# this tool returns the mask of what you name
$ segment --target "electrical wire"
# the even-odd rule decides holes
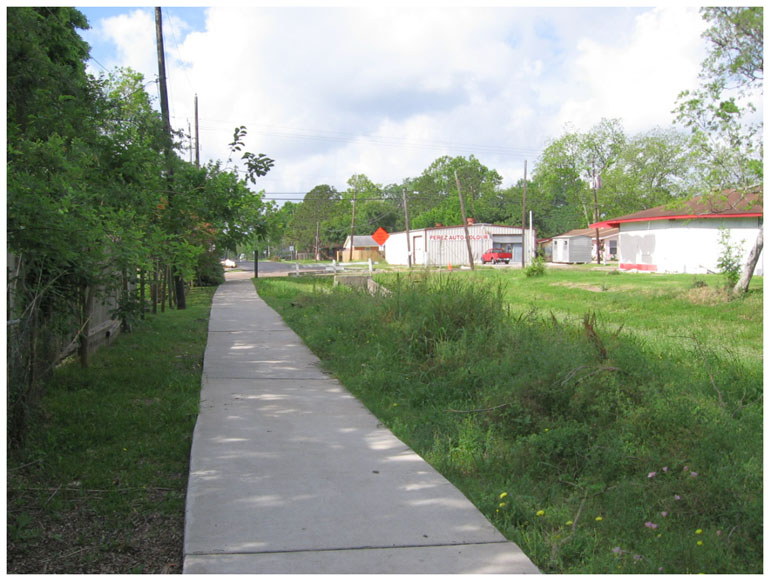
[[[254,123],[247,126],[253,133],[293,140],[316,142],[336,143],[361,142],[378,146],[415,149],[445,150],[504,155],[529,156],[537,156],[542,152],[542,148],[529,148],[494,145],[473,144],[431,140],[417,140],[406,138],[334,131],[297,131],[278,126]],[[199,120],[199,130],[209,132],[220,131],[223,126],[231,125],[235,127],[244,124],[230,121],[206,118]]]
[[[186,60],[182,56],[181,48],[175,34],[173,26],[169,26],[169,31],[170,33],[178,54],[178,60],[183,62]],[[169,17],[174,17],[179,21],[184,22],[182,18],[174,15],[170,7],[165,7],[165,10]],[[187,68],[181,68],[187,80],[189,86],[194,92],[194,86],[187,73]]]

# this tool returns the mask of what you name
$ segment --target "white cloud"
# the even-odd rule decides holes
[[[700,36],[705,27],[696,9],[676,7],[654,9],[638,16],[625,44],[613,47],[586,36],[578,42],[572,83],[577,89],[576,94],[567,98],[558,117],[560,122],[571,122],[580,130],[587,129],[603,118],[621,118],[628,133],[636,133],[657,125],[670,124],[673,119],[670,113],[680,92],[697,85],[697,77],[705,52]]]
[[[258,185],[272,192],[308,191],[323,182],[343,190],[350,175],[362,172],[378,183],[396,183],[418,175],[440,155],[475,155],[485,164],[500,171],[507,186],[521,177],[525,158],[531,168],[547,139],[559,137],[567,121],[584,130],[605,117],[620,117],[629,133],[669,124],[677,92],[694,86],[703,54],[702,21],[696,9],[676,8],[652,9],[397,8],[208,8],[205,30],[191,31],[173,14],[163,21],[173,125],[184,129],[193,118],[194,93],[199,95],[202,157],[226,160],[234,126],[248,126],[247,147],[275,158],[276,166]],[[98,41],[115,43],[119,62],[141,71],[149,80],[157,76],[153,10],[127,10],[125,14],[96,24]]]
[[[151,71],[154,65],[155,73],[157,77],[157,60],[153,60],[152,53],[146,48],[155,46],[155,26],[152,14],[143,10],[134,10],[134,11],[103,20],[97,31],[100,36],[110,40],[116,46],[116,58],[103,64],[109,68],[127,65],[147,75],[146,71]]]

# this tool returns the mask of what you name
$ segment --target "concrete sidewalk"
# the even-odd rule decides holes
[[[184,573],[362,573],[538,573],[537,569],[516,545],[506,540],[459,491],[391,433],[336,380],[320,370],[319,361],[282,319],[256,295],[249,273],[231,274],[214,296],[204,363],[200,411],[193,437],[185,522]]]

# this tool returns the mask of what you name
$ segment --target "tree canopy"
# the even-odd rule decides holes
[[[745,189],[762,182],[763,174],[762,156],[763,139],[761,115],[757,116],[757,102],[763,98],[763,7],[715,7],[701,9],[702,16],[711,25],[703,35],[710,43],[710,51],[701,68],[701,87],[683,91],[678,98],[675,112],[676,120],[691,130],[693,142],[699,153],[698,159],[704,188],[720,191],[727,188]]]
[[[130,69],[120,69],[95,77],[85,71],[90,48],[77,32],[89,27],[84,15],[72,7],[10,7],[7,11],[7,241],[14,268],[8,279],[9,315],[26,334],[13,336],[14,359],[8,365],[13,387],[9,392],[9,414],[12,424],[22,417],[32,386],[53,365],[61,349],[73,340],[81,343],[81,359],[85,364],[91,311],[96,300],[114,300],[115,310],[125,329],[148,309],[144,295],[144,281],[152,281],[152,309],[168,295],[170,305],[183,305],[184,288],[166,295],[164,281],[173,276],[192,280],[203,258],[266,232],[266,207],[260,195],[247,187],[270,170],[274,161],[263,154],[242,153],[244,178],[215,161],[200,169],[167,152],[168,136],[147,92],[145,78]],[[242,151],[246,133],[243,127],[236,129],[235,145]],[[166,179],[173,171],[174,181]]]

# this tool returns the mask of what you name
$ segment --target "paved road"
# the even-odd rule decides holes
[[[293,262],[282,262],[260,261],[258,267],[259,276],[283,276],[296,270],[297,265]],[[237,268],[245,272],[254,273],[254,261],[243,260],[237,262]],[[306,272],[325,269],[325,265],[318,266],[311,264],[299,264],[300,271]]]
[[[200,410],[194,431],[186,506],[183,573],[345,574],[408,573],[536,573],[540,572],[516,545],[506,540],[463,494],[395,436],[334,378],[324,373],[317,358],[275,312],[257,296],[248,272],[230,272],[214,296],[204,361]]]

